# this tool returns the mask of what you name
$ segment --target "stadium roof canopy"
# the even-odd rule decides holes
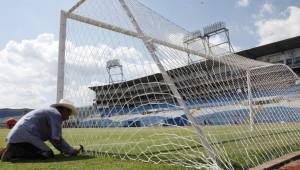
[[[296,36],[298,37],[295,37],[283,40],[268,44],[256,47],[249,49],[243,51],[237,52],[237,54],[248,58],[255,59],[259,57],[264,56],[269,54],[273,54],[278,52],[282,52],[288,50],[298,48],[300,48],[300,36]]]

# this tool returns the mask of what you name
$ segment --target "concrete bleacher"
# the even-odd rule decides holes
[[[127,107],[119,108],[121,107],[107,108],[101,108],[97,109],[97,113],[104,117],[109,116],[107,117],[118,115],[134,114],[138,114],[143,113],[160,111],[167,110],[176,110],[176,105],[171,103],[148,103],[150,104],[141,105],[137,107]]]
[[[147,103],[149,104],[140,105],[136,107],[127,107],[120,108],[116,107],[112,108],[101,108],[97,109],[95,116],[86,117],[85,119],[80,122],[80,126],[87,127],[132,127],[151,126],[159,124],[163,125],[165,124],[181,126],[189,125],[186,117],[181,108],[174,103]],[[237,124],[241,124],[249,121],[249,115],[248,96],[246,92],[229,95],[230,96],[220,96],[208,99],[198,98],[190,99],[186,101],[187,106],[191,109],[197,110],[195,115],[193,114],[196,119],[198,124],[203,125],[214,125]],[[254,107],[262,106],[260,109],[255,111],[253,119],[255,123],[296,122],[300,121],[300,108],[289,101],[284,97],[294,93],[298,94],[300,89],[299,87],[293,87],[286,92],[274,91],[270,91],[265,93],[260,91],[253,92],[253,99]]]
[[[3,112],[5,113],[0,113],[0,119],[5,119],[11,117],[18,117],[24,115],[21,113],[11,113]]]
[[[163,111],[155,113],[143,115],[144,114],[133,114],[117,115],[109,117],[105,117],[91,118],[80,122],[80,126],[87,127],[140,127],[158,125],[156,124],[165,125],[171,125],[184,126],[189,125],[187,118],[182,110],[174,110],[170,111]],[[221,107],[210,112],[205,114],[194,114],[198,124],[201,125],[215,125],[238,124],[242,124],[246,122],[249,118],[249,108],[246,106],[238,108],[231,106],[226,107]],[[266,106],[259,110],[253,117],[254,123],[271,123],[294,122],[300,122],[300,108],[294,107],[288,107],[279,105],[274,107]],[[200,112],[200,110],[197,111]]]
[[[32,110],[32,109],[25,108],[23,109],[15,109],[3,108],[5,109],[0,109],[0,127],[6,127],[6,123],[5,123],[7,119],[12,118],[16,119],[17,120],[19,119],[25,114]]]
[[[263,108],[255,114],[254,119],[253,117],[254,123],[272,123],[293,122],[300,122],[300,108],[292,107],[288,107],[279,106],[275,107],[269,107]],[[234,109],[232,110],[222,111],[209,114],[200,116],[197,116],[197,123],[201,125],[215,125],[236,124],[241,124],[246,122],[249,118],[249,109]]]
[[[80,127],[140,127],[149,126],[162,125],[166,124],[183,126],[188,124],[186,121],[186,117],[185,117],[183,112],[178,110],[179,111],[163,111],[155,113],[149,114],[132,114],[118,115],[107,117],[99,117],[89,118],[84,120],[80,122],[78,122]]]

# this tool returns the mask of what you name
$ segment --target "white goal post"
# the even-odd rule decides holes
[[[67,137],[75,144],[84,144],[87,148],[87,154],[102,156],[109,156],[155,163],[165,163],[200,169],[212,167],[231,169],[240,167],[249,168],[292,151],[299,149],[300,116],[299,95],[298,84],[299,78],[287,65],[272,64],[253,60],[231,53],[219,48],[207,54],[207,47],[201,43],[195,42],[187,48],[183,42],[184,35],[189,34],[187,31],[135,0],[81,0],[67,12],[61,11],[57,89],[57,101],[65,97],[75,102],[80,113],[63,125],[77,133],[67,133]],[[107,69],[106,65],[113,60],[118,61],[117,67],[123,68],[115,72]],[[111,81],[121,73],[124,79]]]

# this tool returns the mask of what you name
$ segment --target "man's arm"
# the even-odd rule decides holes
[[[49,117],[49,122],[51,130],[51,137],[49,140],[50,142],[55,148],[63,153],[67,154],[71,156],[76,155],[79,153],[80,149],[76,149],[72,147],[63,139],[62,134],[62,125],[61,127],[62,120],[60,115],[56,114],[50,114]]]
[[[52,145],[58,150],[65,154],[67,154],[71,156],[77,155],[79,153],[80,149],[76,149],[72,147],[61,137],[59,140],[55,139],[51,139],[49,140]]]

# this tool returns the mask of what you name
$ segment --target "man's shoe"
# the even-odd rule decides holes
[[[4,149],[3,151],[2,149],[1,161],[9,161],[10,159],[9,153],[8,153],[6,149]]]
[[[0,160],[2,156],[6,149],[7,148],[0,148]]]

